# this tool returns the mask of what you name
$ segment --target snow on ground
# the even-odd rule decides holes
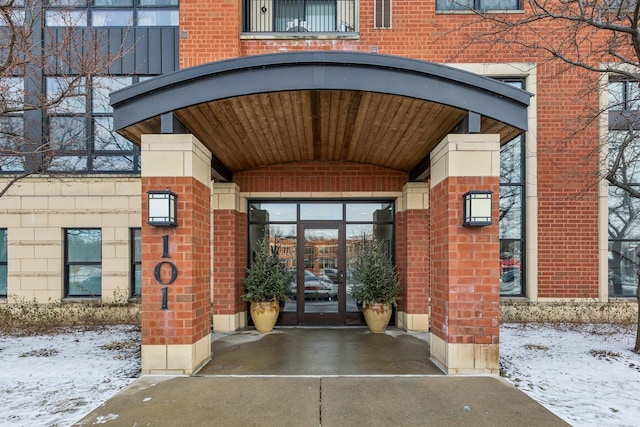
[[[525,324],[502,324],[501,329],[500,348],[502,373],[520,389],[573,426],[640,426],[640,355],[632,352],[635,340],[635,328],[623,327],[617,325]]]
[[[136,379],[140,372],[140,328],[122,325],[89,330],[76,328],[49,335],[14,337],[0,336],[0,398],[3,403],[0,412],[0,426],[70,426]]]
[[[527,394],[574,426],[640,426],[640,356],[632,352],[636,329],[610,325],[557,325],[531,324],[502,324],[501,329],[501,367],[505,376]],[[3,403],[0,412],[0,426],[71,426],[135,379],[140,373],[140,334],[138,329],[130,326],[112,326],[95,330],[72,329],[51,335],[16,337],[0,336],[0,396]]]

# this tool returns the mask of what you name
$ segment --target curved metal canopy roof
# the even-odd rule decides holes
[[[527,129],[527,109],[531,94],[499,81],[445,66],[411,59],[375,54],[330,51],[285,53],[245,57],[212,63],[179,71],[148,80],[111,94],[111,103],[114,109],[114,128],[130,140],[140,144],[141,134],[184,132],[194,134],[213,154],[212,166],[217,180],[231,180],[234,172],[278,163],[315,160],[334,160],[369,163],[409,172],[411,180],[424,178],[429,152],[449,133],[477,132],[500,134],[503,144]]]

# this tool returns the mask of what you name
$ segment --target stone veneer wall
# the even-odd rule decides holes
[[[8,260],[8,300],[16,299],[43,302],[56,302],[64,298],[64,228],[98,228],[102,230],[102,300],[106,302],[129,297],[131,282],[130,276],[131,254],[130,229],[141,227],[140,178],[128,176],[84,176],[66,177],[28,177],[17,182],[0,200],[0,228],[7,228]]]

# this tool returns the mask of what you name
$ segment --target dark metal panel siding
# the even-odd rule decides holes
[[[148,28],[147,39],[148,41],[145,54],[148,58],[147,65],[147,74],[161,74],[162,72],[161,62],[162,52],[162,47],[161,28]]]
[[[45,47],[51,68],[47,70],[50,74],[62,74],[73,73],[79,71],[73,69],[73,64],[81,64],[80,60],[72,57],[78,52],[90,55],[96,55],[99,61],[108,59],[109,64],[108,71],[104,74],[113,74],[128,75],[132,74],[153,75],[172,72],[178,69],[178,29],[174,27],[142,27],[138,28],[106,27],[98,28],[50,28],[45,31]],[[70,45],[69,59],[59,59],[54,61],[56,46],[61,46],[65,44]],[[70,37],[64,35],[68,30],[74,34]],[[94,43],[97,48],[95,53],[93,47]]]

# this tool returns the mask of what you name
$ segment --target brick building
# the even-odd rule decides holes
[[[143,372],[193,372],[210,354],[210,330],[233,331],[248,326],[247,307],[241,300],[243,279],[253,246],[266,232],[278,239],[297,278],[279,320],[280,325],[362,325],[362,315],[349,293],[354,245],[372,237],[386,242],[394,258],[403,291],[393,321],[401,329],[431,332],[431,357],[448,373],[497,373],[500,313],[526,317],[541,306],[555,313],[572,304],[589,316],[624,311],[635,292],[637,236],[631,231],[612,234],[609,211],[620,197],[599,180],[601,141],[607,139],[608,124],[596,123],[575,130],[586,105],[606,105],[607,88],[619,94],[634,90],[631,82],[614,80],[600,90],[577,96],[583,86],[599,82],[599,76],[560,68],[533,51],[470,43],[480,18],[454,1],[365,0],[130,0],[118,2],[95,0],[91,3],[61,2],[42,7],[40,24],[48,38],[72,28],[98,33],[123,53],[104,76],[89,75],[80,105],[64,111],[25,111],[10,117],[54,140],[57,127],[73,122],[79,139],[74,149],[57,155],[65,161],[45,174],[20,179],[0,200],[0,295],[8,305],[13,298],[77,302],[124,297],[142,302]],[[167,189],[177,196],[177,227],[148,225],[149,192]],[[463,195],[470,192],[492,194],[490,221],[482,226],[463,226]],[[17,75],[3,79],[48,95],[64,83],[65,76],[42,73],[43,89]],[[527,14],[519,1],[478,1],[472,7],[498,14]],[[4,150],[2,168],[4,183],[25,168],[21,155]],[[79,157],[72,175],[63,167]]]

